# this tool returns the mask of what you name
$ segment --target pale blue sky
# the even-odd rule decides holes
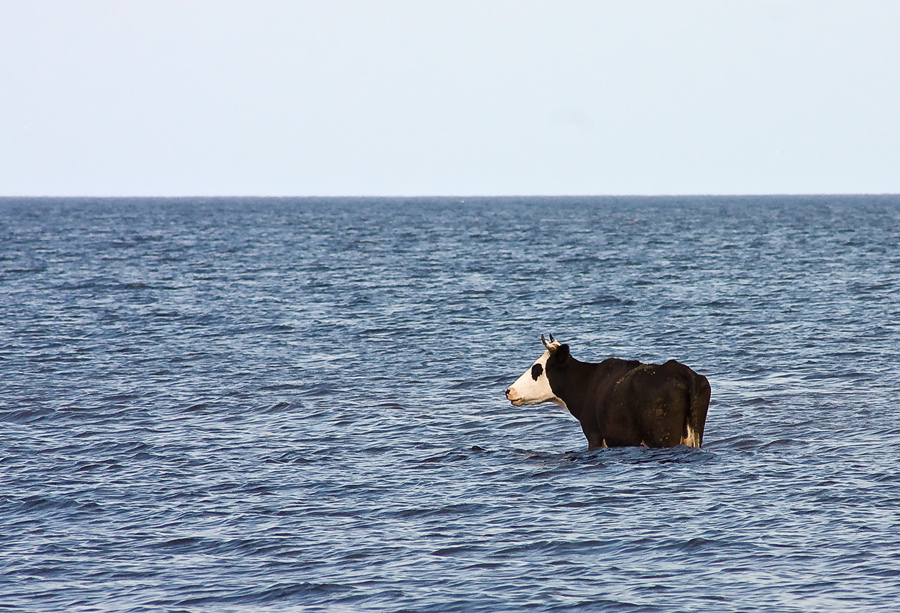
[[[900,1],[559,1],[255,1],[0,0],[0,195],[380,195],[866,193],[900,192]]]

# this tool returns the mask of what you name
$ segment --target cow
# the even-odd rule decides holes
[[[661,365],[611,358],[598,363],[581,362],[571,356],[569,346],[556,341],[551,334],[549,343],[542,334],[541,340],[546,350],[534,364],[506,390],[506,397],[514,406],[533,405],[545,402],[552,402],[568,410],[580,423],[590,449],[627,446],[670,447],[681,445],[700,448],[711,394],[708,379],[673,359]]]

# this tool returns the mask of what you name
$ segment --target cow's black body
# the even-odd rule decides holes
[[[669,447],[681,444],[697,447],[701,446],[711,392],[707,379],[686,366],[673,360],[661,365],[656,365],[610,358],[598,364],[581,362],[571,357],[568,345],[560,345],[550,356],[546,363],[546,375],[553,392],[580,423],[590,448],[625,446]]]

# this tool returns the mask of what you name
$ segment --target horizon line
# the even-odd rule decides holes
[[[0,195],[0,200],[15,199],[125,199],[129,198],[148,199],[184,199],[197,198],[230,199],[248,198],[259,199],[424,199],[428,198],[441,199],[537,198],[723,198],[734,197],[738,198],[759,197],[854,197],[877,196],[900,196],[900,192],[751,192],[747,193],[652,193],[568,194],[408,194],[356,194],[294,195],[224,194],[148,195],[144,194],[99,195],[81,194],[59,195],[37,195],[31,194],[15,195]]]

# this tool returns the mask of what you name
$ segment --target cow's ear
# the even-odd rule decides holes
[[[563,365],[570,357],[569,344],[561,344],[551,355],[552,359],[555,364]]]

